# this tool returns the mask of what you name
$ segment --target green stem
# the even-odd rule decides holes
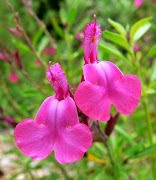
[[[114,161],[110,147],[108,143],[108,139],[106,134],[105,133],[101,128],[99,121],[97,121],[97,127],[99,131],[100,134],[105,146],[107,149],[111,164],[112,164],[112,167],[116,166],[115,165],[115,161]]]
[[[144,91],[144,84],[142,83],[142,99],[145,113],[146,120],[148,132],[148,134],[150,145],[153,145],[154,143],[152,129],[151,121],[149,113],[147,98],[147,97]],[[140,67],[134,54],[134,50],[133,50],[129,52],[131,56],[132,60],[131,58],[132,62],[132,65],[138,77],[140,78],[141,82],[142,82],[142,81],[140,73]],[[154,155],[152,155],[151,158],[152,165],[153,179],[156,180],[156,159]]]
[[[149,139],[150,143],[150,145],[153,145],[154,143],[152,132],[152,127],[149,113],[147,99],[146,95],[143,95],[142,97],[143,103],[145,114],[147,126]],[[152,166],[153,176],[154,180],[156,180],[156,160],[154,155],[151,156]]]

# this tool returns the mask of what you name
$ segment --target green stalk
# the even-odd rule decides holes
[[[148,133],[150,144],[151,145],[155,144],[154,143],[152,131],[151,119],[150,118],[148,107],[147,99],[146,95],[143,95],[142,97],[143,103],[145,114],[148,131]],[[154,155],[152,155],[151,158],[152,164],[152,168],[153,176],[154,180],[156,180],[156,160]]]
[[[148,132],[148,134],[150,145],[153,145],[154,143],[152,129],[151,121],[149,113],[147,98],[146,94],[144,92],[144,85],[142,82],[142,98],[144,109],[146,120]],[[134,54],[134,51],[130,51],[132,52],[129,52],[131,56],[132,60],[131,58],[132,65],[134,69],[135,70],[137,75],[140,79],[141,80],[142,80],[140,74],[140,68],[139,64],[138,64]],[[152,155],[151,158],[152,165],[153,179],[156,180],[156,159],[154,155]]]

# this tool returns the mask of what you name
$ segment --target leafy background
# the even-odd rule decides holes
[[[84,29],[85,25],[93,20],[93,14],[97,14],[97,21],[101,26],[103,33],[100,41],[98,53],[98,60],[109,60],[114,63],[121,69],[124,74],[139,74],[142,82],[143,90],[142,98],[137,109],[129,116],[120,115],[115,129],[109,138],[109,142],[116,164],[113,170],[109,161],[108,153],[102,142],[95,142],[83,158],[75,163],[63,165],[58,164],[54,158],[54,154],[42,161],[35,161],[30,158],[24,156],[16,146],[13,133],[13,127],[5,122],[0,120],[0,146],[2,147],[0,151],[0,178],[5,179],[46,179],[50,180],[57,179],[74,179],[105,180],[119,179],[123,180],[132,179],[136,180],[153,179],[152,174],[152,166],[151,159],[155,160],[156,144],[154,144],[156,133],[156,126],[155,122],[156,116],[156,61],[154,56],[156,53],[155,41],[156,43],[156,4],[147,0],[140,8],[134,8],[133,1],[127,0],[90,0],[86,1],[78,0],[60,0],[56,1],[44,0],[32,1],[32,8],[39,18],[44,21],[48,30],[56,42],[51,44],[42,27],[38,25],[31,15],[30,16],[21,1],[10,1],[14,8],[19,14],[23,27],[33,44],[37,52],[46,64],[51,60],[53,64],[56,62],[60,63],[66,75],[69,84],[75,91],[81,79],[82,74],[83,56],[83,49],[79,46],[83,43],[76,38],[76,34]],[[44,94],[34,87],[30,81],[24,76],[20,70],[14,69],[19,77],[19,81],[15,83],[9,82],[9,75],[13,70],[9,64],[0,60],[0,93],[1,101],[0,105],[3,109],[5,116],[11,116],[18,122],[27,117],[34,118],[38,109],[45,98],[54,94],[53,89],[46,79],[45,72],[42,67],[36,65],[36,57],[25,41],[13,35],[8,31],[8,27],[15,28],[13,16],[8,7],[6,1],[0,0],[0,48],[5,47],[8,53],[12,50],[19,49],[19,54],[23,64],[24,69],[35,83],[39,85]],[[111,19],[123,25],[126,31],[125,35],[118,33],[116,29],[112,26],[113,21],[107,19]],[[42,51],[47,47],[55,47],[56,53],[52,55],[42,56]],[[153,144],[149,140],[149,127],[147,123],[147,114],[145,109],[149,110],[148,116],[152,127],[153,135]],[[135,39],[139,44],[141,50],[135,53],[133,49]],[[111,106],[111,114],[115,116],[116,110]],[[144,18],[148,18],[140,22],[140,26],[134,23]],[[132,27],[135,37],[129,35]],[[101,123],[102,128],[105,128],[106,123]],[[135,60],[130,56],[134,54]],[[146,103],[147,108],[143,108]],[[154,17],[151,19],[146,17]]]

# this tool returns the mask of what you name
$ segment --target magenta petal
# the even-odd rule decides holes
[[[69,162],[73,162],[83,157],[84,153],[88,150],[92,143],[92,137],[91,133],[89,129],[86,125],[82,124],[78,124],[78,117],[76,107],[74,101],[71,97],[67,96],[67,98],[63,100],[58,103],[56,118],[56,141],[54,147],[55,156],[56,160],[62,164],[68,163]]]
[[[88,127],[89,126],[87,126],[83,124],[76,124],[76,125],[70,128],[67,128],[63,130],[59,136],[57,136],[57,140],[54,147],[55,155],[56,160],[60,163],[63,164],[67,163],[71,163],[83,157],[85,152],[89,149],[92,143],[92,135]]]
[[[137,107],[140,100],[141,92],[141,83],[138,77],[134,75],[133,75],[128,74],[124,75],[122,79],[113,83],[111,88],[110,89],[110,96],[112,104],[115,106],[119,113],[121,113],[125,115],[128,115],[132,113]]]
[[[136,8],[137,7],[140,7],[145,0],[135,0],[134,4]]]
[[[111,104],[106,90],[104,87],[97,86],[92,84],[89,82],[82,82],[78,87],[77,91],[76,91],[74,96],[76,104],[84,114],[95,120],[104,121],[102,122],[109,120],[110,118],[110,108]]]
[[[22,151],[25,156],[28,156],[34,159],[40,160],[45,158],[50,155],[53,149],[54,141],[53,143],[53,138],[51,132],[45,125],[39,124],[34,120],[30,119],[25,119],[16,126],[15,131],[15,138],[18,148]]]
[[[107,84],[107,82],[105,81],[107,81],[105,73],[103,70],[103,68],[98,64],[87,64],[83,66],[83,70],[84,76],[85,81],[87,81],[95,85],[102,85],[106,86]]]
[[[57,107],[56,122],[56,126],[57,132],[59,132],[61,128],[62,129],[66,128],[67,126],[71,126],[70,127],[75,125],[75,124],[79,123],[79,122],[76,106],[74,100],[69,96],[68,95],[65,99],[59,102]]]
[[[50,155],[53,149],[55,138],[55,133],[56,135],[55,128],[55,124],[56,112],[58,104],[58,100],[54,98],[56,97],[55,96],[51,96],[46,99],[42,104],[39,109],[36,116],[35,120],[30,119],[26,119],[21,122],[16,126],[15,131],[15,138],[18,148],[22,151],[24,155],[29,156],[34,159],[43,159]]]
[[[109,61],[100,61],[99,64],[103,69],[104,73],[105,72],[107,79],[107,83],[110,84],[114,81],[121,79],[123,76],[123,75],[120,69],[114,64]]]
[[[97,24],[96,19],[96,15],[94,15],[95,21],[95,22],[87,24],[85,29],[84,32],[84,59],[86,64],[90,63],[90,62],[92,63],[97,61],[97,51],[98,47],[99,39],[101,35],[101,29],[99,24]]]

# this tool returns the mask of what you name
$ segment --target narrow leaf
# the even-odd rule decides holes
[[[137,152],[137,153],[131,155],[128,159],[134,159],[144,157],[153,153],[156,151],[156,144],[154,144],[152,145],[147,147],[142,150]]]
[[[126,48],[128,44],[127,40],[124,36],[114,33],[107,31],[105,31],[102,33],[105,38],[121,46]]]
[[[52,23],[56,33],[61,37],[64,37],[64,33],[60,26],[59,26],[57,21],[54,17],[52,20]]]
[[[146,24],[141,27],[140,28],[135,34],[131,40],[132,43],[134,43],[138,40],[148,31],[151,26],[151,25],[152,24],[148,23]]]
[[[146,55],[144,59],[142,60],[145,61],[155,55],[156,55],[156,45],[154,45]]]
[[[130,144],[135,145],[135,143],[130,137],[127,133],[127,132],[122,129],[122,128],[117,125],[115,127],[115,131],[116,131],[126,139]]]
[[[68,16],[68,23],[69,27],[71,27],[75,19],[76,15],[76,9],[75,8],[71,8],[69,11]]]
[[[137,39],[139,39],[137,38],[138,36],[139,38],[141,37],[149,28],[149,23],[152,18],[153,17],[147,17],[149,18],[145,18],[140,20],[133,25],[130,32],[130,38],[133,42]],[[141,34],[142,35],[139,37],[139,36],[139,31]],[[142,32],[143,29],[144,32]]]
[[[128,63],[127,60],[116,47],[109,43],[108,42],[100,41],[99,45],[99,49],[100,49],[109,54],[113,55],[118,58],[126,62],[127,63]]]
[[[79,23],[78,23],[77,27],[75,31],[75,35],[76,34],[80,31],[84,29],[85,25],[91,20],[89,19],[91,18],[87,17],[84,19]]]
[[[108,21],[120,34],[125,35],[126,35],[126,31],[124,27],[119,23],[112,20],[113,19],[108,19]]]
[[[40,54],[48,44],[49,42],[49,40],[47,36],[44,36],[41,40],[38,46],[37,50]]]
[[[33,38],[32,42],[34,46],[35,46],[37,42],[38,42],[42,35],[44,31],[43,28],[40,28],[37,32],[36,34],[35,32],[35,36]]]
[[[61,8],[59,14],[60,12],[60,18],[63,24],[66,24],[68,17],[67,13],[66,13],[65,9]]]

